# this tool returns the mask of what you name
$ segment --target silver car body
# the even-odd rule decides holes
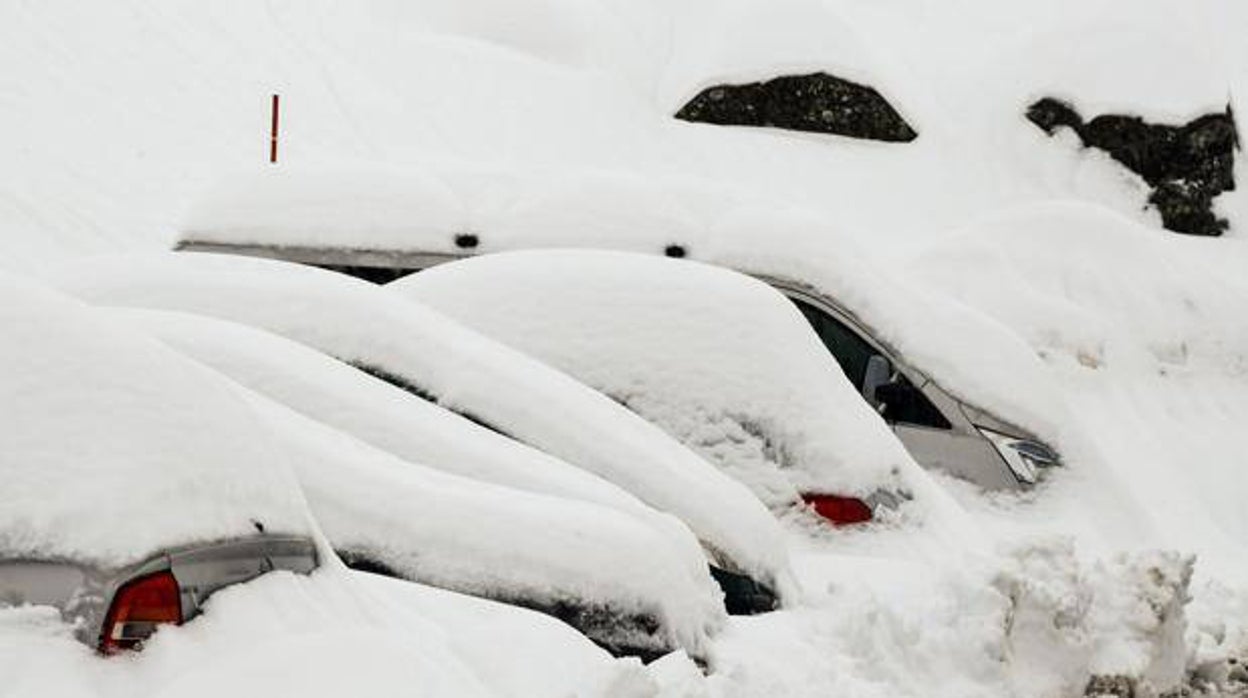
[[[1044,469],[1061,464],[1058,454],[1030,432],[963,401],[912,366],[897,351],[880,340],[870,327],[826,294],[801,281],[753,273],[746,269],[737,270],[765,281],[795,301],[815,326],[821,317],[847,329],[850,337],[867,346],[878,359],[870,376],[857,377],[847,370],[847,376],[882,415],[917,462],[927,468],[941,470],[990,490],[1024,489],[1038,482]],[[302,263],[345,273],[380,284],[438,264],[474,255],[469,251],[461,253],[351,249],[185,241],[178,243],[179,250],[236,254]],[[918,404],[919,413],[929,415],[931,419],[903,419],[890,414],[888,401],[881,397],[888,387]],[[827,337],[814,327],[843,368],[849,368]]]
[[[117,568],[107,568],[66,560],[0,559],[0,606],[45,605],[57,608],[67,622],[73,625],[77,639],[94,647],[101,646],[103,627],[108,611],[119,589],[128,582],[159,572],[169,571],[178,583],[182,618],[185,623],[202,612],[204,604],[217,590],[253,579],[270,571],[283,570],[306,575],[318,566],[317,544],[304,536],[262,535],[240,539],[189,545],[158,552],[136,563]],[[146,639],[156,629],[149,624],[131,623],[117,630],[122,635],[113,639],[136,641]]]

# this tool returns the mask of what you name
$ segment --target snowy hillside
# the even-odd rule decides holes
[[[453,694],[457,696],[1066,698],[1248,695],[1248,298],[1248,131],[1248,5],[1242,0],[894,0],[424,0],[6,1],[0,12],[0,396],[0,561],[46,556],[120,565],[192,534],[215,538],[251,531],[252,518],[317,540],[324,567],[308,578],[279,573],[222,591],[194,623],[162,631],[135,657],[96,657],[48,607],[10,607],[0,585],[0,696]],[[901,482],[915,496],[896,518],[838,530],[771,516],[745,487],[605,397],[503,344],[559,327],[555,301],[510,337],[479,335],[386,289],[291,265],[166,252],[179,240],[320,249],[476,254],[530,247],[596,247],[666,254],[819,285],[952,395],[1029,429],[1061,450],[1063,464],[1032,489],[996,493],[909,460],[894,432],[833,372],[793,389],[723,391],[723,402],[756,400],[811,434],[791,434],[814,474],[855,491]],[[652,606],[699,662],[678,651],[649,664],[612,658],[549,616],[345,569],[325,538],[382,539],[414,526],[394,556],[412,569],[431,564],[441,585],[476,593],[462,578],[523,586],[545,600],[601,595]],[[459,408],[480,405],[507,433],[496,433],[274,336],[161,312],[93,308],[91,304],[162,308],[244,320],[344,358],[381,357],[426,372]],[[782,587],[780,611],[723,618],[701,548]],[[733,100],[786,88],[774,78],[814,75],[828,95],[870,94],[871,102],[760,117]],[[818,359],[813,335],[759,353],[797,384]],[[649,327],[615,361],[661,360],[665,337]],[[883,118],[905,137],[878,140],[820,127],[841,119],[865,130]],[[267,163],[270,95],[282,95],[279,164]],[[449,299],[468,293],[450,266],[425,282]],[[758,342],[794,330],[792,314],[751,334]],[[714,372],[661,386],[715,391]],[[380,502],[353,516],[346,495]],[[373,477],[340,481],[344,462]],[[706,366],[757,364],[739,353]],[[724,349],[672,333],[700,353]],[[698,330],[671,307],[673,328]],[[820,432],[824,416],[854,416]],[[513,300],[500,277],[490,296]]]

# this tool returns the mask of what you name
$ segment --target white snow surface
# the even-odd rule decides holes
[[[95,304],[190,311],[264,328],[316,348],[338,358],[380,368],[437,396],[441,405],[466,412],[526,442],[615,483],[657,509],[678,516],[721,561],[777,585],[782,594],[794,594],[779,524],[752,493],[654,426],[574,379],[457,323],[431,309],[364,282],[334,273],[292,264],[223,255],[170,253],[93,259],[48,272],[61,287]]]
[[[127,325],[109,320],[100,310],[30,281],[4,274],[0,279],[0,325],[5,339],[0,343],[0,420],[4,425],[4,447],[0,462],[0,558],[68,560],[108,567],[133,563],[164,548],[255,535],[258,522],[268,532],[310,535],[312,525],[300,489],[280,448],[266,431],[256,426],[254,414],[233,384]]]
[[[386,286],[565,371],[605,393],[660,426],[746,484],[773,506],[791,506],[803,492],[834,493],[864,497],[878,490],[909,493],[916,466],[879,417],[864,402],[793,305],[768,285],[737,273],[697,263],[616,252],[534,251],[489,255],[438,266]]]
[[[560,462],[544,463],[531,451],[442,409],[301,345],[253,328],[205,317],[165,311],[120,310],[120,315],[187,355],[283,403],[255,395],[256,410],[287,449],[316,520],[333,546],[379,561],[410,579],[487,597],[553,605],[565,601],[605,606],[618,613],[650,614],[662,623],[660,640],[701,653],[707,631],[722,623],[722,600],[694,535],[676,519],[654,511],[624,492]],[[516,489],[491,483],[530,471],[528,489]],[[479,480],[444,472],[458,469],[487,474]],[[360,441],[328,425],[340,426],[362,436]],[[445,463],[439,471],[417,461]],[[384,451],[364,441],[388,444]],[[298,415],[296,409],[324,423]]]

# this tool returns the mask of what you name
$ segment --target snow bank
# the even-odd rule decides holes
[[[569,377],[458,325],[429,309],[352,278],[302,266],[219,255],[169,254],[127,258],[95,259],[56,271],[57,283],[88,300],[103,304],[187,310],[266,328],[345,360],[380,368],[437,397],[440,404],[465,413],[625,488],[653,507],[679,516],[724,563],[788,588],[787,560],[778,523],[751,493],[645,421]]]
[[[471,191],[505,181],[502,192],[488,201],[479,193],[469,206],[471,223],[467,228],[413,229],[391,235],[365,235],[353,226],[342,226],[332,233],[321,230],[316,243],[328,245],[329,254],[360,251],[372,254],[374,264],[403,266],[403,254],[462,254],[544,247],[585,247],[658,253],[675,244],[691,259],[807,285],[849,311],[908,362],[951,393],[1062,446],[1063,407],[1034,356],[1018,338],[983,315],[911,281],[866,249],[856,235],[811,208],[793,206],[702,182],[673,179],[649,181],[639,177],[608,173],[565,172],[530,178],[512,172],[481,170],[468,177],[463,169],[430,169],[464,203]],[[313,246],[302,230],[319,225],[317,208],[285,211],[289,224],[234,230],[229,223],[232,210],[265,209],[257,197],[273,186],[308,188],[307,199],[338,211],[327,218],[345,218],[362,203],[296,171],[263,174],[248,180],[256,186],[237,185],[238,199],[215,199],[197,210],[184,241],[226,242],[275,246],[271,253],[280,257],[284,246]],[[476,236],[478,245],[466,250],[455,245],[455,236],[466,231]],[[345,173],[344,192],[357,187]],[[1023,403],[1013,398],[1022,392],[1030,397]],[[265,184],[266,180],[286,180],[282,185]]]
[[[910,262],[915,275],[989,314],[1027,342],[1071,403],[1071,420],[1077,420],[1092,448],[1079,465],[1085,471],[1102,472],[1140,506],[1132,525],[1108,527],[1091,523],[1094,512],[1071,515],[1089,519],[1088,532],[1135,544],[1144,536],[1156,545],[1201,552],[1201,563],[1242,581],[1245,577],[1243,540],[1248,540],[1248,517],[1242,505],[1248,474],[1230,465],[1243,459],[1231,436],[1248,415],[1245,382],[1248,371],[1248,325],[1242,311],[1248,301],[1248,288],[1240,274],[1248,263],[1248,248],[1235,241],[1196,240],[1155,233],[1101,209],[1066,202],[1000,213],[965,231],[961,238],[928,250]]]
[[[310,534],[306,504],[280,450],[256,420],[232,384],[130,328],[102,317],[99,311],[33,283],[6,276],[1,279],[0,324],[6,337],[0,344],[1,421],[5,426],[5,445],[0,464],[0,557],[64,558],[106,566],[126,565],[165,547],[254,534],[260,525],[269,533]]]
[[[695,263],[614,252],[542,251],[490,255],[439,266],[387,286],[565,371],[628,406],[751,487],[765,501],[775,506],[792,506],[802,492],[839,493],[865,497],[878,490],[905,492],[916,467],[884,424],[866,405],[792,304],[765,284],[735,273]]]

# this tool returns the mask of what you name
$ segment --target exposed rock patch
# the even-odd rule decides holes
[[[778,128],[892,142],[914,141],[918,134],[882,96],[873,88],[820,72],[806,75],[777,77],[767,81],[736,85],[725,84],[709,87],[701,92],[676,113],[676,119],[714,124]]]
[[[1234,190],[1234,153],[1240,145],[1231,107],[1224,112],[1203,115],[1184,125],[1152,124],[1137,116],[1110,114],[1100,115],[1086,122],[1072,105],[1046,96],[1027,109],[1026,117],[1051,136],[1061,127],[1068,127],[1079,136],[1084,146],[1098,148],[1143,178],[1153,188],[1148,200],[1161,214],[1164,226],[1172,231],[1195,235],[1218,236],[1228,228],[1228,222],[1212,213],[1212,202],[1221,192]]]

